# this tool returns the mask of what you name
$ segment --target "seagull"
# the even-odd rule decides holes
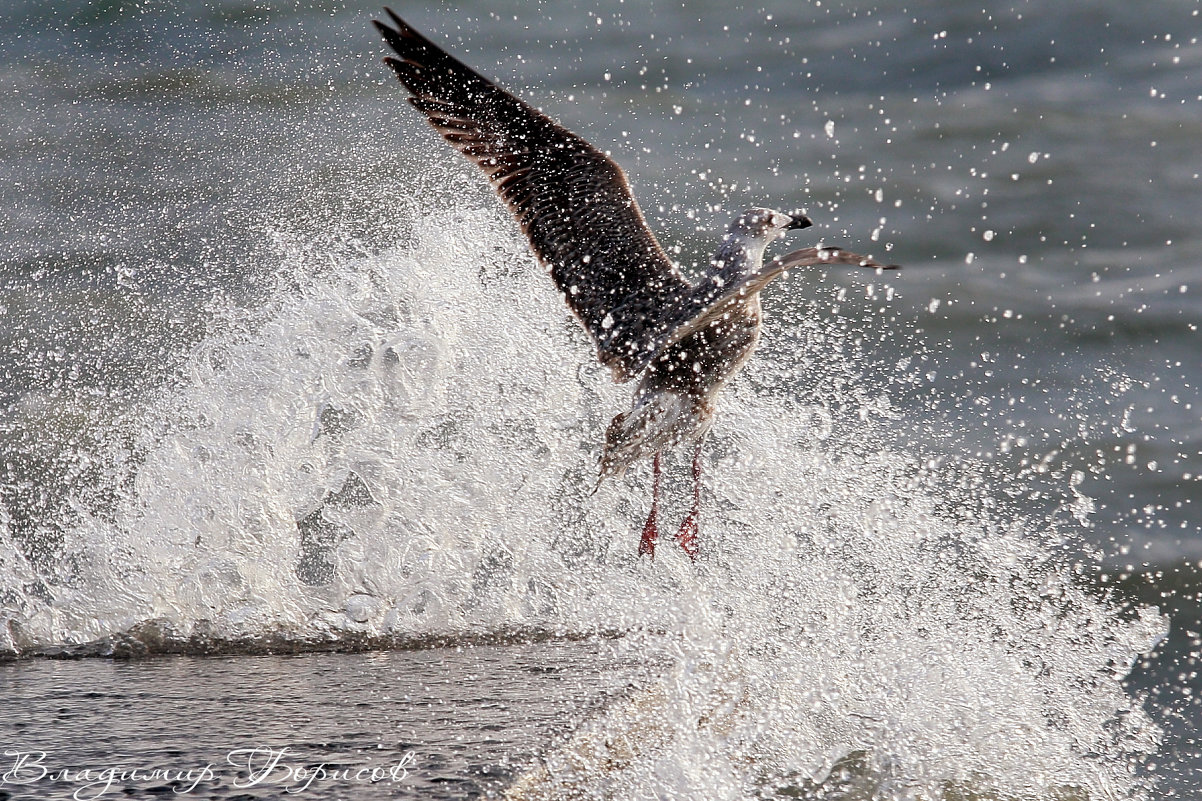
[[[629,466],[648,455],[653,459],[652,505],[641,535],[638,553],[653,558],[659,533],[658,514],[662,451],[684,443],[693,443],[693,502],[674,539],[693,561],[698,555],[703,438],[712,424],[718,392],[741,370],[758,344],[762,323],[760,291],[791,268],[845,265],[883,270],[897,267],[833,247],[803,248],[764,262],[765,247],[788,232],[813,225],[805,214],[754,207],[743,212],[730,225],[702,277],[691,282],[669,258],[649,228],[620,166],[597,148],[453,57],[386,7],[389,22],[372,21],[395,55],[384,59],[409,94],[408,100],[449,144],[481,168],[514,215],[533,252],[595,344],[598,358],[619,384],[638,378],[630,410],[616,415],[606,430],[597,487],[608,477],[620,478]]]

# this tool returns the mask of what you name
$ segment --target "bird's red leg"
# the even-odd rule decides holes
[[[653,489],[651,510],[644,526],[638,550],[639,556],[647,555],[654,559],[655,542],[658,537],[657,514],[660,479],[661,472],[660,453],[656,452],[653,462]]]
[[[701,484],[701,461],[702,447],[700,441],[695,450],[692,468],[692,473],[694,481],[694,495],[692,508],[689,514],[682,523],[676,537],[677,541],[692,560],[696,561],[699,551],[698,534],[699,536],[698,518],[700,502]]]

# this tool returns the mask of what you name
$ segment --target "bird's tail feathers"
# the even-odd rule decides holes
[[[695,439],[703,434],[708,424],[698,405],[678,392],[662,391],[650,396],[643,402],[638,403],[628,412],[620,413],[613,418],[606,431],[604,448],[600,461],[600,473],[594,494],[607,477],[621,478],[629,466],[640,459],[654,454],[685,439]]]

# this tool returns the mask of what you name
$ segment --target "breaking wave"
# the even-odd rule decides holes
[[[628,393],[595,365],[589,344],[499,211],[413,201],[404,240],[378,254],[343,247],[315,255],[312,243],[282,247],[279,287],[264,307],[220,314],[176,381],[118,418],[96,456],[107,492],[104,505],[78,500],[50,567],[36,566],[0,508],[0,584],[4,589],[0,649],[12,656],[342,649],[602,636],[657,667],[656,675],[565,741],[511,791],[513,798],[697,798],[1127,798],[1144,792],[1140,766],[1157,748],[1159,732],[1121,683],[1136,658],[1165,634],[1166,622],[1153,610],[1121,609],[1084,588],[1081,565],[1050,544],[1069,536],[1058,521],[1088,513],[1088,499],[1043,521],[1003,512],[972,465],[947,466],[889,444],[893,416],[886,398],[862,390],[853,356],[826,352],[821,364],[844,379],[822,382],[840,398],[800,398],[796,388],[814,360],[804,349],[845,334],[835,321],[786,320],[799,351],[757,360],[726,395],[707,450],[702,559],[695,565],[666,542],[653,563],[634,553],[650,487],[646,468],[593,491],[601,432]],[[686,466],[674,464],[667,488],[668,509],[684,514]],[[48,413],[32,395],[19,406],[31,422]]]

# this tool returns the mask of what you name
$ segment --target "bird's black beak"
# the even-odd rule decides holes
[[[788,230],[798,230],[810,227],[813,223],[809,218],[799,212],[795,212],[788,215],[792,218],[792,222],[785,228]]]

